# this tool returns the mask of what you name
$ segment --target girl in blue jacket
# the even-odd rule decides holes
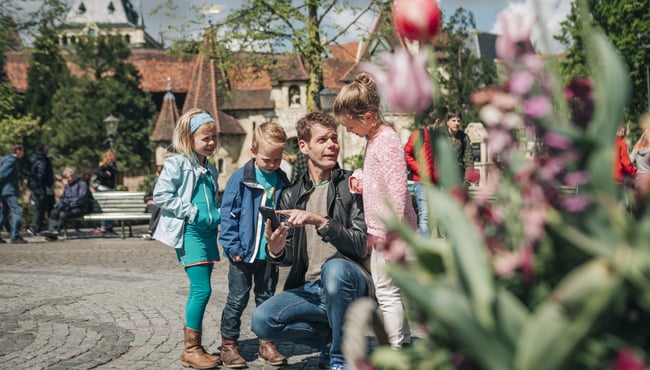
[[[154,235],[155,239],[175,249],[180,265],[184,267],[190,283],[189,294],[185,309],[184,350],[180,359],[183,366],[204,369],[215,367],[220,363],[220,358],[206,353],[201,344],[202,323],[205,309],[211,294],[211,286],[210,281],[213,265],[220,258],[217,246],[217,228],[220,222],[218,195],[218,171],[207,159],[212,156],[218,146],[217,128],[214,118],[207,112],[197,109],[191,109],[180,117],[173,133],[172,144],[178,154],[166,159],[161,173],[154,189],[153,200],[161,208],[162,212],[159,223]]]

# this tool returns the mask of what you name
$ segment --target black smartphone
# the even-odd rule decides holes
[[[275,231],[281,224],[280,220],[278,216],[273,208],[264,206],[260,206],[259,208],[259,212],[260,212],[264,219],[264,220],[269,219],[271,220],[271,226],[273,231]]]

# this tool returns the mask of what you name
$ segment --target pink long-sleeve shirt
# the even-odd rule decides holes
[[[407,189],[407,176],[405,156],[398,134],[390,126],[382,125],[377,133],[368,140],[365,152],[363,170],[363,199],[365,218],[368,234],[381,238],[385,238],[387,231],[385,226],[380,218],[389,218],[392,214],[392,209],[415,230],[417,223],[417,217],[413,207],[410,194]]]

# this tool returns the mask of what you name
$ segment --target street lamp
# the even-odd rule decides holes
[[[337,91],[333,89],[329,88],[323,88],[319,93],[319,97],[321,108],[324,112],[329,112],[332,110],[333,104],[337,94]]]
[[[650,111],[650,68],[649,64],[650,60],[650,34],[640,34],[639,32],[638,37],[641,48],[645,49],[645,61],[646,73],[647,95],[647,110]]]
[[[119,122],[119,119],[114,116],[111,113],[109,116],[105,118],[103,122],[104,122],[106,130],[108,146],[112,149],[113,147],[113,142],[116,135]]]

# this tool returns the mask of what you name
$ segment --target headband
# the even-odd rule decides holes
[[[207,123],[214,122],[215,122],[214,118],[209,114],[205,112],[203,112],[193,116],[190,120],[190,130],[192,134],[201,126]]]

